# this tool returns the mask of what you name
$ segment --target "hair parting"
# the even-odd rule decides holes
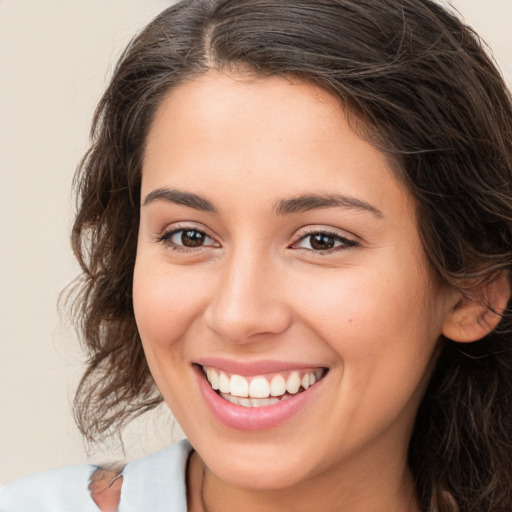
[[[458,289],[469,297],[480,284],[506,272],[510,283],[512,260],[512,100],[506,85],[479,37],[456,16],[430,0],[196,0],[179,2],[163,12],[135,37],[123,54],[94,116],[91,147],[81,163],[75,178],[78,211],[72,234],[73,249],[83,272],[74,289],[73,315],[89,360],[75,399],[75,416],[85,438],[90,442],[118,431],[128,421],[157,406],[162,400],[148,369],[137,330],[132,303],[132,278],[136,252],[144,146],[156,110],[170,90],[211,69],[234,69],[243,76],[295,76],[326,90],[339,99],[353,128],[390,158],[398,176],[407,186],[415,200],[418,227],[426,255],[441,284]],[[416,480],[421,507],[426,512],[511,512],[512,503],[512,322],[510,301],[496,330],[478,342],[462,344],[440,339],[440,354],[419,411],[410,446],[409,463]]]

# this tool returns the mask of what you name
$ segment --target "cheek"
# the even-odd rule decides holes
[[[150,345],[154,351],[168,349],[172,345],[179,342],[198,316],[203,308],[206,301],[204,287],[199,279],[185,269],[181,272],[169,272],[170,266],[159,264],[141,257],[137,259],[134,272],[133,296],[135,316],[141,338],[145,346]]]
[[[189,334],[201,308],[201,283],[191,280],[187,272],[169,272],[169,265],[159,265],[156,259],[138,256],[134,270],[133,291],[133,300],[135,317],[148,365],[156,384],[169,406],[178,417],[181,410],[180,404],[193,399],[190,386],[185,385],[189,376],[189,366],[183,363],[186,359],[185,336]]]
[[[440,329],[432,310],[432,298],[427,286],[415,272],[397,271],[394,275],[389,270],[385,278],[381,272],[353,272],[351,277],[316,282],[314,298],[309,301],[310,308],[304,316],[308,324],[331,350],[338,390],[332,412],[334,429],[343,430],[348,437],[363,442],[364,438],[394,422],[399,418],[403,418],[411,424],[428,380],[429,370]],[[302,293],[297,290],[297,297]]]
[[[428,284],[417,272],[397,269],[393,272],[389,269],[361,267],[362,268],[337,269],[322,276],[298,278],[296,286],[292,293],[297,303],[296,308],[302,311],[305,316],[329,337],[339,332],[342,338],[348,333],[352,335],[359,333],[370,343],[377,337],[385,336],[387,332],[400,332],[405,335],[404,329],[422,330],[428,323],[423,320],[430,317]]]
[[[396,385],[396,380],[402,379],[413,386],[420,380],[428,365],[441,330],[441,325],[432,306],[434,297],[423,271],[418,271],[414,265],[405,265],[398,268],[387,266],[385,274],[383,269],[350,269],[316,281],[315,290],[302,305],[303,317],[311,328],[328,344],[344,368],[344,377],[351,386],[374,385],[379,386]],[[303,290],[296,289],[295,297],[308,297]]]

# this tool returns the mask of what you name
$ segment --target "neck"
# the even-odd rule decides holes
[[[398,510],[405,512],[420,512],[413,479],[405,463],[386,464],[384,469],[376,462],[375,457],[366,464],[359,459],[358,468],[353,464],[328,470],[296,485],[287,488],[266,490],[256,489],[245,489],[233,486],[215,476],[205,465],[195,451],[190,458],[188,472],[188,512],[237,512],[241,510],[245,512],[280,512],[284,510],[293,510],[297,512],[308,512],[312,510],[320,510],[328,512],[391,512]]]

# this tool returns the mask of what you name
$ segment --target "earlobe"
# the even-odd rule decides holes
[[[467,295],[460,298],[448,313],[444,321],[442,333],[445,337],[456,342],[471,342],[476,341],[484,337],[495,329],[501,320],[504,311],[510,298],[510,285],[508,273],[503,270],[489,280],[474,289]]]

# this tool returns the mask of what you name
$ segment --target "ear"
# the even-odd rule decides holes
[[[508,273],[502,270],[492,278],[480,285],[458,300],[445,317],[443,325],[442,334],[447,338],[457,342],[471,342],[476,341],[484,337],[496,328],[509,301],[511,292]]]

